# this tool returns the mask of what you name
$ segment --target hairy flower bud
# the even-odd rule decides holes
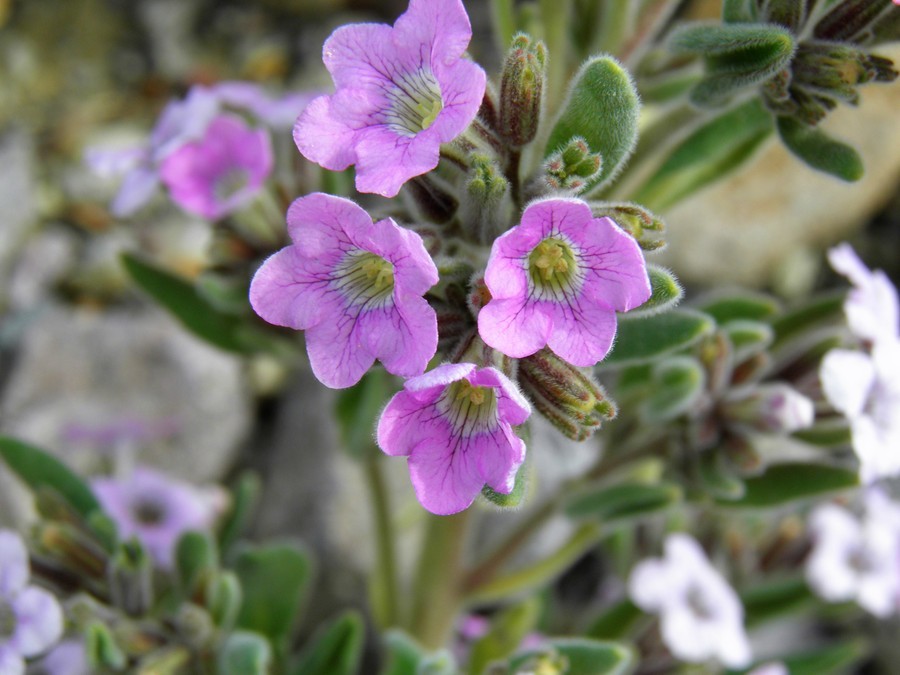
[[[533,42],[529,35],[517,34],[506,57],[501,78],[499,130],[504,139],[516,146],[523,146],[535,138],[540,120],[542,92],[546,70],[547,54],[545,45],[542,41]]]
[[[587,372],[564,361],[548,349],[544,349],[519,361],[518,379],[525,393],[532,401],[537,409],[565,435],[574,440],[586,440],[604,421],[613,419],[616,415],[615,405],[607,399],[604,391]]]
[[[665,226],[662,220],[654,214],[639,205],[629,202],[591,202],[592,213],[594,217],[609,217],[636,240],[641,248],[646,251],[659,250],[665,247],[666,243],[662,238]]]
[[[722,408],[723,416],[730,421],[747,426],[759,431],[773,433],[788,433],[811,426],[815,417],[813,401],[784,383],[777,382],[771,384],[755,387],[742,395],[735,395],[723,403]]]
[[[108,573],[110,592],[113,603],[129,615],[136,616],[144,614],[152,605],[153,600],[152,565],[149,557],[140,544],[134,540],[123,543],[113,560]]]
[[[509,190],[509,183],[496,161],[483,154],[473,154],[470,158],[471,163],[466,182],[467,198],[463,202],[460,214],[464,229],[474,240],[484,244],[489,244],[506,229],[508,217],[502,218],[503,201]]]
[[[593,153],[585,140],[579,136],[570,140],[568,144],[558,151],[550,155],[544,165],[544,174],[543,179],[545,186],[555,190],[561,190],[579,193],[588,183],[590,178],[600,171],[602,161],[599,153]]]
[[[444,223],[450,220],[456,212],[459,206],[457,198],[453,195],[453,191],[443,180],[432,174],[428,174],[415,177],[408,181],[406,194],[410,196],[413,204],[424,218],[435,223]]]
[[[57,562],[64,566],[68,570],[82,576],[94,579],[102,578],[105,572],[107,564],[107,556],[100,546],[75,526],[57,522],[51,523],[42,522],[38,525],[35,537],[39,547],[50,555]]]

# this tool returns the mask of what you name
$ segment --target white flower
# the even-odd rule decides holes
[[[820,369],[820,376],[825,396],[837,410],[845,415],[850,422],[853,447],[860,461],[860,479],[867,484],[879,478],[900,475],[900,340],[885,340],[875,344],[871,354],[839,349],[831,350],[823,359]]]
[[[789,671],[783,663],[779,662],[771,662],[758,666],[746,674],[749,675],[789,675]]]
[[[861,522],[850,511],[835,504],[826,504],[818,507],[810,517],[810,526],[816,543],[806,567],[807,580],[816,593],[826,600],[836,602],[853,600],[876,616],[885,617],[895,612],[900,591],[900,507],[886,498],[880,491],[872,490],[866,496],[866,514]]]
[[[854,286],[844,304],[844,309],[851,331],[859,338],[876,343],[886,340],[897,340],[900,321],[900,303],[897,291],[883,271],[879,270],[871,271],[862,262],[849,244],[843,243],[829,251],[828,256],[829,261],[835,270],[849,279]]]
[[[750,647],[743,625],[743,607],[736,593],[710,563],[698,543],[687,534],[672,534],[665,541],[665,558],[644,560],[636,566],[629,580],[629,594],[633,602],[644,610],[660,614],[660,627],[663,640],[674,656],[687,662],[701,662],[713,657],[731,668],[746,667],[751,659]]]

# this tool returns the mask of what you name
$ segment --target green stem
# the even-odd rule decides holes
[[[491,14],[494,26],[500,53],[504,53],[509,46],[516,31],[516,20],[513,0],[492,0],[491,5]]]
[[[461,605],[461,573],[463,548],[469,515],[471,508],[449,516],[429,515],[415,580],[412,610],[409,631],[426,649],[438,649],[446,644]]]
[[[390,508],[389,495],[383,473],[380,458],[376,456],[366,460],[364,464],[364,475],[370,491],[375,534],[376,564],[370,589],[373,614],[377,623],[386,628],[397,625],[399,618],[397,602],[399,597],[396,566],[395,538]]]

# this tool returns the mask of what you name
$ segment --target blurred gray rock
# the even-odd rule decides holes
[[[79,471],[97,470],[99,456],[112,451],[111,445],[134,450],[137,461],[159,467],[186,480],[198,482],[220,479],[231,465],[251,426],[250,399],[243,382],[241,362],[197,340],[167,315],[155,308],[97,311],[47,304],[34,313],[21,335],[12,369],[4,384],[0,406],[0,431],[55,452]],[[18,517],[24,514],[21,503],[10,504],[10,491],[0,491],[0,513],[10,510]],[[0,471],[3,489],[9,484]]]
[[[0,279],[5,278],[11,266],[15,263],[16,254],[36,216],[36,207],[34,189],[34,153],[32,139],[22,130],[14,127],[0,133],[0,222],[3,234],[0,238]]]
[[[662,214],[668,226],[668,246],[659,259],[687,282],[706,284],[744,284],[759,286],[768,282],[781,266],[797,260],[791,255],[808,248],[815,252],[834,244],[862,227],[897,191],[900,180],[900,126],[897,122],[900,108],[900,87],[896,83],[863,87],[860,107],[840,106],[823,123],[822,130],[858,148],[867,172],[857,183],[846,183],[807,167],[776,141],[771,141],[747,167]],[[879,46],[878,53],[897,61],[900,56],[900,45]]]

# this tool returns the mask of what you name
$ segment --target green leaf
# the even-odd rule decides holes
[[[758,12],[756,4],[753,0],[723,0],[723,9],[722,16],[723,22],[728,23],[754,22],[758,20]]]
[[[620,317],[615,344],[611,352],[602,363],[603,366],[621,366],[650,361],[688,347],[713,331],[716,325],[710,317],[697,311],[677,309],[656,316],[629,318],[625,315]]]
[[[278,653],[283,650],[296,624],[312,571],[312,566],[308,555],[299,547],[288,544],[276,544],[263,547],[247,547],[237,553],[233,568],[241,583],[244,599],[238,621],[238,627],[257,632],[269,638]]]
[[[291,675],[354,675],[357,671],[361,660],[365,631],[361,615],[355,611],[347,611],[331,623],[318,631],[304,652],[299,662],[291,671]]]
[[[647,316],[661,313],[674,307],[682,299],[684,292],[679,282],[672,272],[664,268],[648,263],[647,270],[651,287],[651,296],[645,303],[630,311],[630,317]]]
[[[773,131],[772,117],[757,98],[714,118],[693,132],[672,151],[657,170],[630,199],[658,212],[664,211],[707,185],[720,179],[743,164]]]
[[[723,452],[713,449],[701,454],[698,466],[699,478],[708,493],[715,498],[729,501],[739,499],[744,496],[746,489],[744,482],[730,469],[726,466]]]
[[[470,653],[467,673],[483,673],[491,662],[505,658],[514,652],[526,635],[534,629],[539,617],[541,606],[540,600],[533,595],[531,598],[505,609],[492,621],[488,632],[473,644]]]
[[[255,473],[247,471],[240,475],[235,486],[232,491],[231,507],[220,529],[219,538],[219,548],[226,559],[232,547],[249,523],[255,509],[261,488],[260,479]]]
[[[791,675],[837,675],[841,673],[851,672],[851,667],[857,664],[869,655],[870,649],[863,640],[848,640],[842,642],[834,643],[798,654],[787,656],[783,660]]]
[[[351,458],[361,460],[372,456],[378,452],[374,439],[376,420],[390,395],[390,379],[386,372],[380,369],[368,371],[355,386],[337,392],[336,412],[342,444]]]
[[[215,542],[208,533],[196,532],[187,532],[180,537],[176,546],[175,558],[181,587],[186,595],[191,595],[201,581],[218,568],[218,553]]]
[[[171,313],[192,333],[213,345],[226,351],[241,353],[251,353],[268,338],[236,316],[219,310],[187,280],[129,254],[124,254],[122,258],[123,264],[134,282],[157,302]]]
[[[848,446],[851,442],[851,432],[846,420],[842,419],[838,421],[824,421],[807,428],[799,430],[793,433],[793,437],[815,446],[830,448]]]
[[[734,349],[734,362],[739,363],[750,357],[766,350],[772,343],[774,339],[774,331],[768,323],[749,320],[734,320],[722,328],[729,339]]]
[[[650,396],[642,403],[641,413],[645,419],[652,421],[665,421],[673,419],[687,412],[698,400],[705,390],[706,382],[705,370],[697,360],[689,356],[676,356],[659,363],[653,372]]]
[[[89,518],[93,512],[101,508],[89,486],[64,464],[47,452],[10,437],[0,437],[0,456],[14,473],[34,492],[42,488],[49,488],[56,491],[84,518]]]
[[[87,660],[93,671],[100,672],[110,669],[120,671],[127,665],[127,657],[117,642],[109,628],[103,623],[98,620],[94,620],[87,627],[85,631],[85,647]]]
[[[796,156],[814,169],[827,173],[847,182],[857,181],[864,175],[864,169],[862,160],[856,150],[845,144],[832,138],[816,127],[810,127],[790,117],[778,117],[777,124],[779,134],[785,146]]]
[[[415,641],[403,631],[397,629],[393,629],[386,632],[384,636],[384,647],[386,654],[384,660],[384,665],[381,671],[381,675],[417,675],[419,666],[426,654],[425,650]]]
[[[635,664],[635,655],[629,647],[621,643],[598,641],[582,638],[558,638],[550,641],[550,649],[565,657],[568,663],[567,675],[623,675],[629,672]],[[509,661],[512,669],[521,667],[547,651],[532,650],[516,656]]]
[[[604,640],[612,640],[625,638],[630,632],[645,616],[642,610],[635,605],[628,599],[624,599],[609,608],[599,615],[590,625],[585,634],[586,637]]]
[[[793,55],[795,48],[794,39],[790,31],[780,25],[755,23],[723,24],[700,23],[686,26],[673,32],[668,44],[673,53],[697,54],[703,56],[706,64],[706,77],[696,86],[691,95],[692,100],[699,105],[705,106],[723,104],[729,97],[740,89],[761,83],[786,67]]]
[[[775,317],[781,310],[780,302],[770,296],[744,291],[737,293],[717,294],[699,302],[696,308],[713,317],[719,325],[724,325],[731,321],[738,320],[765,321]]]
[[[772,322],[775,338],[773,347],[777,347],[792,339],[805,333],[811,329],[833,321],[841,321],[845,292],[822,294],[812,298],[800,306],[794,308],[780,316]]]
[[[732,501],[719,501],[724,506],[759,508],[778,506],[795,500],[812,498],[839,491],[857,487],[859,483],[857,472],[846,469],[818,464],[798,463],[787,463],[770,466],[762,475],[745,480],[746,492],[742,498]]]
[[[741,599],[744,606],[747,626],[753,627],[763,623],[809,607],[815,603],[815,598],[810,591],[803,577],[785,579],[771,580],[747,590],[741,593]]]
[[[272,660],[271,646],[264,637],[255,633],[244,631],[239,631],[229,635],[219,654],[218,661],[218,674],[223,675],[268,675]]]
[[[560,116],[554,125],[544,152],[545,157],[559,150],[574,137],[583,137],[593,153],[600,153],[602,161],[601,169],[592,179],[585,192],[610,181],[622,166],[636,144],[640,105],[637,91],[627,71],[612,57],[602,56],[590,59],[583,65],[575,76]]]
[[[680,501],[682,494],[681,488],[673,484],[662,484],[652,485],[640,483],[629,483],[616,485],[579,494],[570,499],[564,508],[565,513],[571,518],[594,518],[606,523],[624,519],[640,517],[663,510]]]

